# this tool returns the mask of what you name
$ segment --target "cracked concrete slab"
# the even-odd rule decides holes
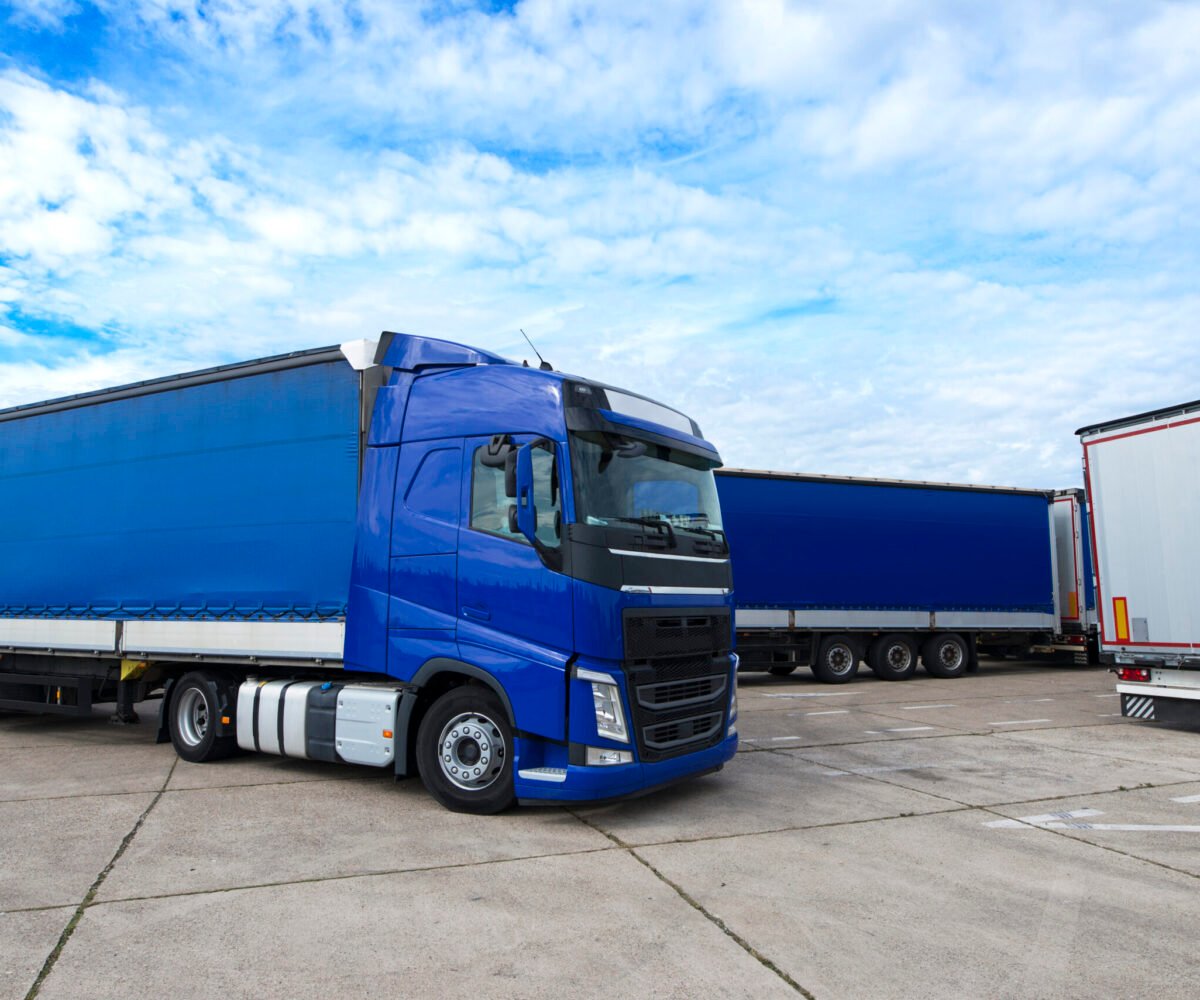
[[[181,893],[314,878],[457,864],[607,848],[608,840],[561,809],[519,810],[488,818],[452,813],[439,806],[417,781],[318,782],[166,792],[98,893],[100,899]]]
[[[252,996],[263,1000],[301,996],[462,996],[553,998],[584,995],[622,997],[796,997],[795,992],[623,850],[477,866],[469,868],[341,880],[89,907],[41,993],[42,1000],[62,1000],[96,992],[127,998],[205,999],[215,996]]]
[[[1200,876],[1200,782],[1188,785],[1133,789],[1124,792],[1077,796],[996,808],[994,812],[1016,819],[1026,818],[1053,828],[1063,835]],[[1027,826],[1009,827],[999,826],[1018,836],[1025,836],[1039,832]]]
[[[1015,743],[1029,743],[1108,758],[1137,762],[1143,765],[1181,770],[1200,775],[1200,734],[1183,729],[1176,729],[1125,719],[1117,719],[1118,725],[1111,727],[1064,729],[1051,731],[1016,733],[1004,738]],[[1116,698],[1103,701],[1114,711],[1119,711]]]
[[[922,793],[887,785],[845,771],[814,764],[799,764],[791,758],[775,753],[740,754],[721,774],[680,784],[655,796],[607,806],[577,809],[580,816],[626,843],[640,844],[735,835],[790,827],[861,821],[906,813],[934,812],[958,807]]]
[[[739,715],[738,723],[740,739],[755,749],[772,749],[793,746],[818,746],[877,742],[958,734],[965,731],[946,724],[936,725],[925,722],[899,719],[856,708],[806,704],[787,711],[772,711]]]
[[[77,906],[153,798],[152,792],[135,794],[0,802],[0,911],[26,907],[66,905]]]
[[[114,706],[95,706],[91,715],[86,717],[62,716],[39,716],[0,713],[0,751],[44,747],[78,746],[82,744],[143,746],[153,742],[157,727],[158,702],[146,702],[137,706],[141,721],[132,725],[114,725],[108,721]]]
[[[981,825],[994,815],[974,810],[873,823],[638,849],[651,864],[821,1000],[836,998],[900,998],[1037,997],[1151,996],[1184,1000],[1195,995],[1193,950],[1179,945],[1178,929],[1200,921],[1200,892],[1195,879],[1041,830],[1027,837]]]
[[[25,997],[74,911],[73,907],[18,913],[0,912],[0,1000],[18,1000]]]
[[[1073,696],[1054,696],[1045,694],[1035,697],[974,699],[970,700],[959,699],[951,706],[936,705],[931,707],[914,705],[879,706],[877,712],[910,725],[923,723],[957,729],[964,732],[1012,732],[1073,726],[1112,725],[1121,721],[1119,717],[1112,716],[1110,707]]]
[[[151,744],[95,747],[90,745],[0,751],[0,801],[75,796],[87,796],[160,790],[177,756],[169,745],[159,746]]]
[[[800,759],[846,770],[880,774],[888,782],[971,805],[984,805],[1106,791],[1148,783],[1185,781],[1194,776],[1185,771],[1076,753],[1029,741],[1008,740],[991,734],[920,741],[915,740],[784,751]],[[871,770],[886,767],[887,773]]]
[[[168,791],[313,781],[343,781],[353,779],[394,783],[393,774],[384,769],[281,757],[268,754],[245,754],[205,764],[193,764],[181,760],[172,775],[168,787]]]

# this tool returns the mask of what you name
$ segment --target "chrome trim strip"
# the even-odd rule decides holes
[[[521,779],[554,782],[565,782],[567,775],[566,769],[544,767],[542,768],[524,769],[516,772]]]
[[[623,556],[648,558],[716,564],[728,564],[728,558],[716,558],[676,555],[660,553],[643,552],[610,548],[609,553],[616,555]]]
[[[623,585],[620,590],[625,593],[680,595],[693,595],[724,596],[730,593],[729,588],[687,587],[666,587],[654,585]]]

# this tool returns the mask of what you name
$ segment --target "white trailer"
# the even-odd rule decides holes
[[[1117,674],[1123,716],[1166,722],[1200,722],[1200,400],[1079,429],[1083,449],[1102,661],[1111,664]]]
[[[1098,655],[1097,622],[1091,549],[1087,521],[1087,508],[1084,490],[1075,488],[1056,491],[1052,501],[1059,614],[1054,646],[1055,651],[1072,653],[1076,664],[1094,664],[1099,662]]]

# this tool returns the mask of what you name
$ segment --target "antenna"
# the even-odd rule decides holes
[[[544,360],[531,340],[522,328],[519,328],[523,336],[538,357],[540,362],[539,369],[547,371],[553,371],[552,366]]]

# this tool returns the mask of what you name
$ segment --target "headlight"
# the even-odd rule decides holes
[[[577,669],[575,677],[591,684],[597,732],[600,736],[623,742],[629,741],[620,695],[619,687],[610,675],[584,669]]]

